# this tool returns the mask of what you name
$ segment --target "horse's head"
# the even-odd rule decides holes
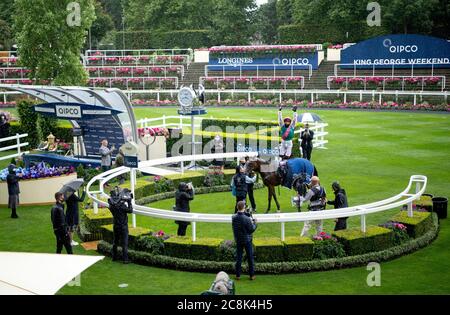
[[[254,172],[258,172],[261,170],[262,160],[258,159],[250,159],[246,162],[245,167],[245,171],[248,173],[253,171]]]

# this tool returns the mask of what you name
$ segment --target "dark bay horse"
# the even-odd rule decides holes
[[[259,173],[262,179],[264,184],[268,189],[268,206],[266,212],[267,214],[270,210],[272,197],[274,199],[277,207],[277,212],[280,212],[280,205],[276,197],[275,186],[284,185],[283,178],[279,172],[271,166],[270,162],[258,158],[249,160],[246,164],[246,172],[250,172],[253,171]],[[308,160],[301,158],[296,158],[289,160],[293,163],[297,162],[309,166],[309,170],[307,172],[299,174],[295,179],[292,184],[286,187],[295,189],[300,195],[305,196],[307,189],[307,177],[317,176],[318,174],[314,165]]]

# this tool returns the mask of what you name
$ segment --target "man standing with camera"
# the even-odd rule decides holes
[[[111,191],[111,196],[108,200],[109,208],[113,216],[113,235],[114,233],[112,252],[112,260],[115,261],[117,260],[117,248],[120,243],[122,244],[123,264],[129,264],[128,255],[128,236],[129,232],[128,227],[128,214],[133,212],[133,208],[132,203],[133,196],[129,190],[125,189],[121,190],[117,185],[114,190]]]
[[[188,183],[180,182],[178,189],[175,194],[175,198],[176,204],[174,207],[174,211],[185,212],[190,212],[190,207],[189,205],[190,201],[194,199],[194,189],[192,183]],[[190,222],[184,221],[174,221],[178,225],[177,236],[185,236],[187,228]]]
[[[247,257],[249,270],[250,280],[254,280],[255,279],[253,250],[252,237],[253,232],[257,229],[256,220],[252,218],[251,213],[245,213],[245,202],[240,200],[237,204],[238,211],[232,218],[232,227],[235,241],[237,246],[236,263],[235,267],[236,269],[236,280],[240,279],[242,268],[241,264],[242,264],[243,251],[245,249]]]
[[[301,140],[302,156],[304,159],[311,160],[311,155],[313,147],[313,145],[312,141],[314,137],[314,133],[313,131],[309,129],[309,124],[307,123],[305,124],[305,128],[301,133],[300,138]]]

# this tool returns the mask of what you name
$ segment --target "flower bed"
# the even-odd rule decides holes
[[[211,77],[207,77],[203,79],[203,81],[206,89],[275,89],[302,89],[303,77],[260,77],[256,78],[252,77],[227,77],[219,78]]]
[[[43,162],[41,162],[33,166],[27,168],[23,168],[19,167],[15,169],[16,175],[22,179],[20,180],[37,179],[51,177],[55,177],[72,174],[76,170],[72,167],[52,167],[48,165]],[[6,177],[8,174],[8,169],[6,168],[0,171],[0,181],[6,181]]]
[[[295,55],[299,53],[311,53],[316,51],[316,46],[300,45],[268,45],[266,46],[223,46],[213,47],[209,49],[210,57],[217,57],[239,55],[244,55],[250,57],[259,57],[269,55]]]
[[[330,88],[337,89],[345,89],[368,90],[372,89],[391,90],[440,90],[442,87],[443,81],[441,77],[407,77],[403,78],[399,77],[334,77],[329,80]]]

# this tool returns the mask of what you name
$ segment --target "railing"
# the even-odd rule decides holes
[[[134,89],[142,87],[142,90],[145,90],[146,86],[150,88],[155,88],[154,83],[158,82],[157,84],[159,88],[164,88],[164,84],[168,84],[167,88],[173,89],[174,88],[178,88],[179,84],[179,77],[136,77],[132,78],[126,77],[119,77],[115,78],[109,77],[102,77],[100,78],[91,78],[89,81],[89,86],[94,87],[104,87],[110,88],[115,87],[127,89]]]
[[[276,77],[277,75],[277,71],[290,71],[290,76],[292,77],[296,76],[293,71],[300,71],[303,69],[295,69],[295,67],[303,67],[308,70],[308,79],[311,79],[312,73],[312,64],[300,65],[294,65],[272,64],[241,64],[237,65],[205,65],[205,77],[209,77],[208,72],[211,71],[218,72],[216,71],[221,71],[223,78],[227,77],[226,71],[235,71],[239,70],[239,77],[243,77],[243,71],[257,71],[256,77],[259,77],[259,71],[273,71],[273,76]],[[222,70],[209,70],[207,70],[210,68],[218,68]]]
[[[413,105],[416,105],[418,100],[421,101],[425,96],[442,97],[442,102],[448,102],[449,91],[440,92],[432,91],[378,91],[374,90],[370,91],[358,90],[291,90],[274,90],[276,89],[260,91],[254,90],[205,90],[206,100],[211,100],[211,95],[213,95],[215,100],[219,103],[222,101],[223,95],[247,95],[248,102],[251,102],[253,95],[263,93],[265,94],[270,93],[279,99],[280,104],[286,95],[285,99],[294,99],[306,96],[307,95],[310,102],[313,103],[321,97],[319,96],[329,96],[338,97],[343,96],[343,102],[347,103],[348,96],[354,95],[359,96],[359,101],[363,101],[363,96],[369,96],[381,105],[383,102],[383,96],[394,96],[397,103],[400,96],[413,96]],[[131,100],[134,94],[151,94],[155,95],[158,102],[161,100],[161,95],[165,95],[169,94],[171,98],[175,98],[178,92],[177,90],[153,90],[137,91],[129,90],[124,92]]]
[[[349,82],[353,79],[362,79],[364,85],[362,90],[367,90],[367,83],[373,82],[374,78],[382,78],[382,86],[377,85],[377,87],[381,87],[384,92],[386,88],[386,82],[396,82],[391,80],[398,79],[401,84],[401,91],[405,91],[405,83],[413,79],[421,80],[421,90],[419,91],[424,91],[424,87],[426,86],[425,81],[436,78],[441,81],[441,91],[444,91],[446,84],[446,77],[444,76],[393,76],[356,76],[358,77],[352,76],[327,76],[327,85],[328,89],[331,89],[331,84],[333,80],[343,78],[347,89],[349,86]],[[391,88],[396,90],[396,87]]]
[[[148,56],[142,55],[144,56],[96,56],[84,57],[84,66],[120,66],[124,67],[129,66],[152,66],[167,65],[171,66],[180,65],[185,65],[189,66],[191,62],[189,55],[154,55]],[[175,58],[183,58],[179,62],[172,60]]]
[[[31,72],[31,71],[25,68],[21,67],[1,67],[0,70],[0,79],[11,79],[9,78],[18,79],[16,78],[24,79],[28,79],[27,74]],[[9,76],[9,74],[17,75],[19,76],[11,77]]]
[[[387,199],[380,201],[357,206],[332,210],[267,214],[258,214],[254,215],[260,224],[269,223],[281,223],[281,240],[285,240],[285,222],[303,222],[313,220],[323,220],[347,217],[359,216],[361,224],[361,231],[366,233],[366,216],[370,214],[398,208],[406,204],[409,217],[413,217],[413,202],[418,199],[425,191],[427,183],[427,177],[422,175],[413,175],[410,178],[407,188],[397,195]],[[231,224],[232,214],[213,214],[189,212],[190,213],[178,212],[133,204],[134,213],[133,218],[133,226],[136,226],[135,214],[151,217],[190,222],[192,223],[192,240],[196,241],[196,222],[222,223]],[[131,170],[125,167],[119,167],[95,176],[87,185],[87,194],[94,202],[94,212],[98,204],[108,206],[107,201],[100,199],[109,197],[104,191],[104,184],[110,180],[122,174],[130,172],[131,180],[131,189],[134,193],[136,178],[136,170]],[[152,160],[139,163],[138,170],[142,168],[168,164],[178,163],[187,161],[210,160],[224,158],[232,158],[246,156],[255,156],[256,153],[251,152],[249,153],[235,153],[213,154],[180,156],[161,159]],[[91,191],[91,186],[99,180],[100,188],[98,191]],[[415,192],[410,194],[410,190],[415,188]]]
[[[378,76],[375,74],[375,70],[382,70],[391,69],[391,77],[395,76],[395,69],[400,70],[410,69],[404,66],[410,66],[411,72],[410,77],[414,76],[414,66],[416,66],[422,70],[425,68],[420,68],[421,64],[408,63],[398,64],[377,64],[367,65],[363,64],[345,63],[338,63],[334,65],[334,75],[338,77],[338,68],[342,66],[353,66],[353,76],[357,77],[357,70],[368,70],[368,66],[372,68],[372,76]],[[435,76],[434,75],[435,66],[440,65],[445,65],[450,67],[450,64],[444,63],[431,63],[431,76]],[[341,69],[342,70],[351,70],[349,69]]]
[[[22,156],[22,154],[27,154],[30,152],[28,151],[22,152],[21,149],[22,148],[29,145],[29,143],[28,142],[22,143],[21,144],[20,139],[28,136],[28,134],[17,134],[14,136],[12,136],[4,138],[0,138],[0,143],[3,142],[7,141],[16,140],[16,144],[7,146],[5,147],[0,147],[0,152],[17,149],[17,153],[5,156],[0,157],[0,161],[3,160],[7,160],[13,158]]]
[[[137,126],[140,128],[156,128],[160,127],[165,128],[174,128],[183,129],[183,127],[192,127],[191,122],[191,118],[182,115],[176,116],[168,116],[164,115],[157,118],[144,118],[136,121]],[[329,140],[325,140],[325,136],[329,134],[324,129],[329,126],[327,123],[319,122],[310,122],[310,130],[314,131],[315,138],[313,140],[313,144],[315,148],[325,149],[325,144],[327,144]],[[194,128],[201,128],[201,123],[203,119],[215,119],[211,116],[209,117],[194,117],[194,121],[198,121],[198,124],[194,124]],[[299,129],[294,132],[296,134],[300,133],[303,129]],[[277,129],[279,126],[274,126],[273,128]],[[278,135],[276,138],[278,139]]]
[[[228,80],[233,83],[232,89],[236,89],[236,83],[241,84],[239,83],[249,84],[255,88],[259,88],[254,84],[265,84],[265,89],[270,89],[271,80],[277,80],[275,83],[279,82],[284,89],[289,89],[288,85],[289,86],[293,81],[298,87],[293,89],[303,89],[305,84],[305,80],[304,76],[297,76],[291,77],[287,76],[277,77],[266,77],[262,76],[256,77],[251,76],[235,77],[213,77],[199,77],[199,84],[205,84],[210,83],[207,81],[215,81],[216,88],[219,89],[219,82],[225,83],[220,80]],[[206,84],[205,86],[207,89],[208,87]]]
[[[177,70],[176,72],[180,74],[181,78],[183,78],[185,73],[183,65],[175,65],[171,66],[165,65],[159,66],[130,66],[126,67],[120,66],[86,66],[85,68],[88,72],[91,78],[101,77],[109,73],[114,76],[110,77],[118,78],[123,77],[123,74],[126,74],[126,77],[150,77],[154,76],[159,73],[164,74],[163,77],[167,77],[168,70]],[[95,74],[98,76],[91,76]],[[158,70],[159,72],[155,72]]]
[[[99,54],[107,56],[123,56],[121,57],[130,56],[136,56],[140,57],[141,55],[146,56],[150,54],[157,54],[162,53],[166,55],[180,55],[186,54],[192,57],[193,55],[193,51],[190,47],[185,49],[154,49],[132,50],[87,50],[84,54],[88,57],[96,56],[96,54]]]

